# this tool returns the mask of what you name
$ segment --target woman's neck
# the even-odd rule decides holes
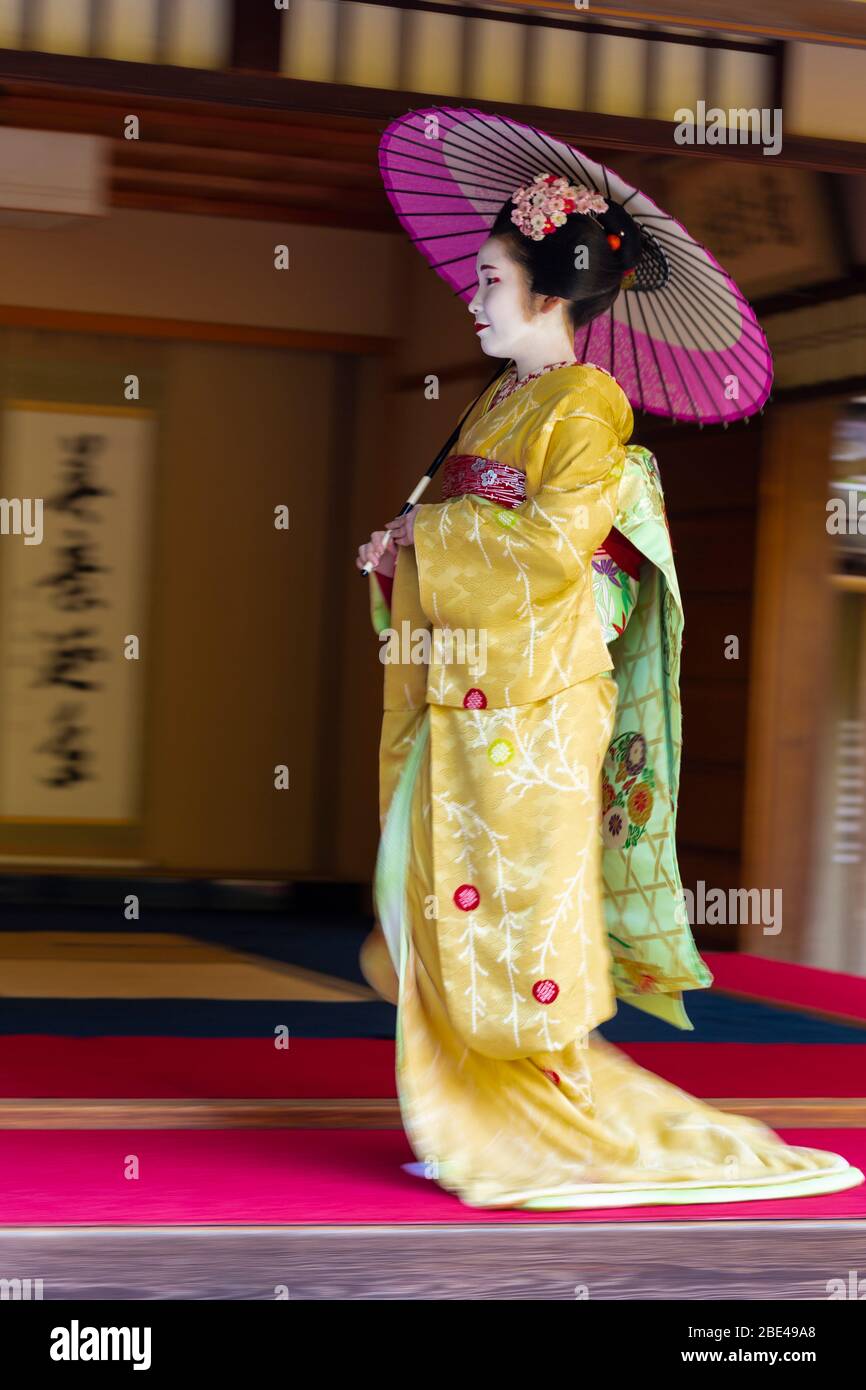
[[[545,369],[550,366],[574,362],[578,360],[572,350],[564,349],[559,356],[552,357],[547,354],[543,354],[529,358],[522,357],[514,359],[518,383],[526,378]]]
[[[514,358],[518,381],[548,366],[556,363],[577,361],[573,340],[569,341],[566,337],[558,335],[521,350]]]

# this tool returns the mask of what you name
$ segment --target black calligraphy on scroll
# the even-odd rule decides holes
[[[38,631],[40,644],[33,687],[57,690],[57,698],[48,709],[48,730],[35,749],[47,762],[39,780],[53,788],[64,788],[99,779],[92,745],[93,717],[87,696],[101,688],[97,667],[110,659],[110,653],[96,642],[97,630],[81,618],[93,609],[109,607],[111,565],[102,563],[101,529],[106,524],[102,502],[113,494],[100,478],[100,459],[109,443],[104,433],[82,432],[59,437],[58,484],[44,505],[61,518],[50,571],[33,583],[46,589],[59,620],[55,629]]]

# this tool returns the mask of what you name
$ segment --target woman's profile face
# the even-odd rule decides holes
[[[481,245],[476,260],[478,287],[468,307],[476,321],[476,329],[483,352],[498,359],[515,357],[521,347],[529,343],[545,321],[540,313],[534,312],[525,270],[509,255],[503,242],[492,236]]]

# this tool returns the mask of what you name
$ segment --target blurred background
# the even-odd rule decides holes
[[[377,766],[382,670],[355,551],[393,513],[493,370],[474,338],[470,316],[403,235],[378,178],[377,142],[394,115],[437,102],[499,111],[555,133],[636,183],[710,248],[755,305],[775,358],[775,390],[764,411],[745,425],[693,428],[636,412],[633,440],[653,448],[661,468],[686,615],[682,684],[684,747],[678,842],[683,883],[694,892],[754,887],[783,894],[783,925],[695,921],[697,944],[866,974],[866,876],[863,815],[866,649],[866,5],[840,0],[816,5],[672,0],[664,6],[444,0],[292,0],[284,5],[236,0],[2,0],[0,21],[0,496],[45,498],[45,544],[0,535],[0,980],[5,1032],[249,1031],[263,1002],[292,1001],[292,1021],[311,1035],[393,1030],[393,1011],[365,987],[355,956],[373,917],[370,886],[378,835]],[[708,107],[782,111],[782,146],[677,144],[675,111]],[[827,508],[835,497],[853,523],[834,531]]]

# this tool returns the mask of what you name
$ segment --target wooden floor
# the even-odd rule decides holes
[[[370,987],[321,972],[170,933],[47,931],[0,932],[0,963],[4,996],[30,998],[184,999],[301,1000],[324,1002],[370,1002],[378,998]]]
[[[791,1301],[828,1299],[828,1281],[866,1272],[866,1221],[731,1220],[710,1221],[595,1221],[476,1224],[228,1227],[0,1227],[0,1278],[41,1279],[45,1300],[274,1300],[284,1288],[293,1300],[578,1300]],[[364,985],[168,933],[2,933],[0,948],[5,993],[19,997],[266,999],[353,1002],[376,998]],[[396,1097],[362,1099],[76,1098],[0,1098],[0,1128],[28,1128],[403,1128]],[[866,1128],[866,1097],[721,1097],[708,1101],[721,1110],[749,1115],[775,1128]]]
[[[403,1129],[399,1101],[394,1097],[370,1098],[272,1099],[228,1098],[224,1099],[124,1098],[97,1099],[40,1097],[36,1098],[0,1098],[0,1129],[40,1129],[257,1128],[300,1128]],[[725,1112],[742,1114],[776,1128],[866,1128],[866,1098],[730,1097],[706,1099],[706,1103]]]
[[[828,1300],[831,1279],[848,1284],[850,1272],[864,1269],[866,1222],[732,1221],[699,1223],[661,1222],[494,1226],[174,1228],[0,1228],[0,1270],[5,1278],[42,1278],[44,1300],[273,1300],[283,1288],[295,1300],[705,1300]]]

